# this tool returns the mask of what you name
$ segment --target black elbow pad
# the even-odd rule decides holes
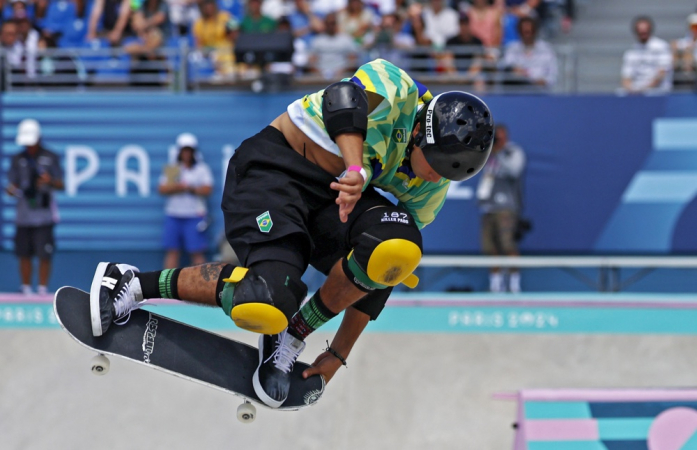
[[[346,133],[360,133],[365,141],[367,131],[368,115],[368,101],[366,93],[361,87],[354,83],[349,81],[341,81],[328,86],[325,90],[322,97],[322,111],[324,124],[327,132],[334,142],[337,136]]]

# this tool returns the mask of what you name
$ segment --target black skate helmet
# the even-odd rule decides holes
[[[489,156],[493,143],[494,123],[490,110],[482,100],[474,95],[459,91],[451,91],[437,95],[417,113],[416,122],[421,124],[419,132],[414,139],[414,144],[422,149],[425,159],[438,174],[445,178],[456,181],[461,181],[471,178],[483,168]]]

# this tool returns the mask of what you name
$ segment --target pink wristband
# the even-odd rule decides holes
[[[352,165],[347,168],[346,172],[354,171],[359,172],[365,182],[367,179],[367,173],[363,167],[356,165]]]

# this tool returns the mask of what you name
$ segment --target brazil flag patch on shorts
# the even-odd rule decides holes
[[[256,220],[259,228],[261,232],[266,233],[270,232],[273,225],[273,222],[270,215],[269,211],[267,211],[257,217]]]

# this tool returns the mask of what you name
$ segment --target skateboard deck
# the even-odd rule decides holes
[[[82,345],[100,354],[118,356],[210,387],[228,392],[267,407],[255,394],[252,381],[259,359],[258,349],[213,333],[178,322],[142,309],[132,311],[129,321],[123,326],[113,324],[103,336],[93,337],[91,328],[89,293],[73,287],[63,287],[56,292],[54,302],[55,314],[62,328]],[[298,361],[294,366],[289,396],[279,410],[297,410],[315,403],[322,395],[325,383],[321,376],[314,376],[304,380],[301,375],[308,365]]]

